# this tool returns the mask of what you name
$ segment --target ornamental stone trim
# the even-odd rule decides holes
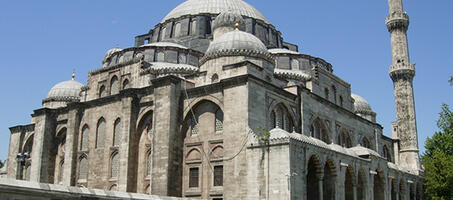
[[[290,79],[302,81],[307,81],[311,79],[312,77],[312,76],[308,74],[301,71],[291,70],[276,69],[278,68],[274,69],[274,74],[279,77],[287,79]]]
[[[55,101],[60,102],[76,102],[80,101],[80,98],[79,97],[67,96],[60,96],[58,97],[53,97],[45,98],[42,102],[42,103],[55,102]]]
[[[395,12],[390,15],[386,17],[386,25],[388,29],[389,32],[391,32],[397,29],[402,29],[405,31],[407,31],[409,24],[409,16],[404,12]]]
[[[226,49],[222,50],[207,54],[203,57],[200,60],[200,66],[207,62],[209,60],[210,60],[222,57],[241,56],[246,56],[260,58],[265,60],[275,65],[275,61],[271,54],[267,52],[258,51],[254,50],[247,50],[229,49]]]

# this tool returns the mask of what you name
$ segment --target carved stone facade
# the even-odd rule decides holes
[[[296,46],[283,41],[280,33],[253,7],[241,0],[188,0],[176,8],[148,34],[136,37],[136,46],[124,49],[115,48],[107,52],[102,62],[102,68],[90,72],[87,85],[81,85],[74,80],[55,86],[43,102],[43,108],[34,111],[30,125],[12,127],[7,170],[8,178],[36,182],[114,191],[215,200],[228,199],[422,199],[423,170],[410,159],[418,159],[415,117],[411,80],[405,79],[408,57],[396,56],[403,64],[396,62],[392,71],[395,87],[398,122],[394,126],[396,135],[393,139],[382,135],[383,127],[376,122],[376,114],[362,97],[351,94],[351,85],[334,74],[332,65],[322,59],[299,53]],[[388,21],[392,34],[400,27],[391,17]],[[403,43],[398,39],[392,39],[392,46]],[[402,48],[396,52],[407,52]]]

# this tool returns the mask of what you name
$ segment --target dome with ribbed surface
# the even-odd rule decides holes
[[[66,81],[59,83],[52,88],[49,92],[46,98],[47,99],[61,99],[76,100],[80,98],[80,94],[82,86],[84,85],[74,80],[68,80],[70,81]]]
[[[202,64],[207,60],[225,56],[247,56],[260,57],[269,61],[270,62],[275,62],[265,46],[260,39],[253,35],[249,33],[238,30],[233,30],[235,31],[228,32],[219,37],[214,39],[209,46],[204,57],[200,60],[200,64]]]
[[[351,96],[354,100],[354,112],[357,113],[361,113],[365,112],[369,113],[373,112],[371,107],[369,103],[362,97],[358,95],[354,94],[351,94]]]
[[[223,27],[228,27],[235,28],[236,24],[240,27],[237,28],[240,30],[245,30],[245,22],[242,16],[239,14],[235,12],[231,11],[227,11],[219,14],[215,19],[212,24],[212,30],[215,30],[216,28]]]
[[[236,11],[240,15],[261,20],[268,24],[268,22],[265,17],[255,8],[242,0],[188,0],[178,6],[169,13],[162,21],[162,23],[170,19],[177,18],[186,15],[210,14],[219,14],[227,11],[232,10]]]
[[[111,56],[115,53],[123,50],[118,47],[115,47],[115,48],[108,50],[103,59],[102,63],[104,64],[110,56]]]

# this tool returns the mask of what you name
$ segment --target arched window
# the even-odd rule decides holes
[[[166,27],[162,29],[161,34],[161,38],[162,40],[167,38],[166,37],[167,28]]]
[[[362,146],[366,148],[372,149],[371,142],[366,138],[368,137],[363,137],[361,144],[361,146]]]
[[[325,142],[325,143],[330,144],[331,142],[327,129],[322,121],[318,118],[312,123],[312,124],[310,128],[310,136],[313,137],[314,137]]]
[[[297,59],[291,59],[291,69],[294,70],[299,70],[299,60]]]
[[[78,180],[81,181],[86,181],[88,177],[88,160],[86,156],[82,156],[79,163],[79,169]]]
[[[104,146],[104,140],[106,125],[105,119],[104,118],[100,118],[97,124],[96,137],[96,148],[103,148]]]
[[[281,105],[277,105],[273,111],[272,111],[270,116],[271,124],[272,128],[277,128],[277,127],[284,130],[288,132],[293,132],[294,124],[292,117],[291,117],[289,112],[283,104],[279,104]]]
[[[325,99],[329,100],[329,89],[327,88],[326,87],[324,91]]]
[[[123,89],[128,89],[129,87],[129,80],[127,79],[123,81]]]
[[[215,75],[212,75],[211,79],[211,83],[215,83],[219,81],[219,76],[217,74],[213,74]]]
[[[120,145],[121,137],[121,119],[119,118],[115,121],[114,125],[113,136],[113,146],[118,146]]]
[[[195,20],[193,21],[192,22],[192,30],[191,31],[192,35],[196,35],[197,33],[197,27],[198,29],[197,24],[199,23]]]
[[[175,26],[174,36],[176,37],[180,37],[178,36],[182,35],[181,30],[181,23],[177,23]]]
[[[112,95],[117,94],[118,94],[120,89],[120,85],[118,84],[120,84],[117,76],[113,76],[111,80],[111,93]]]
[[[89,128],[86,124],[82,129],[81,135],[81,139],[80,142],[81,140],[80,149],[82,151],[86,151],[88,150],[89,142]]]
[[[118,152],[117,152],[113,153],[113,154],[111,158],[111,170],[110,172],[111,178],[116,178],[118,177],[119,167],[119,159]]]
[[[339,134],[338,139],[338,144],[343,147],[347,148],[351,148],[352,146],[352,142],[350,137],[348,133],[344,130]]]
[[[271,112],[270,121],[270,127],[271,129],[276,128],[276,115],[275,111],[273,111]]]
[[[336,105],[337,102],[337,90],[335,86],[332,86],[333,96],[333,100]]]
[[[343,97],[341,96],[339,97],[340,101],[340,106],[343,107],[344,103]]]
[[[104,85],[102,85],[99,90],[99,98],[101,98],[107,96],[106,91],[106,89]]]
[[[220,109],[218,109],[215,114],[215,126],[216,132],[223,131],[223,111]]]
[[[157,54],[156,59],[156,61],[159,62],[164,62],[165,60],[165,53],[162,51],[156,51],[156,56]]]
[[[392,157],[390,153],[389,149],[386,144],[385,146],[384,144],[383,149],[383,156],[388,162],[392,162]]]

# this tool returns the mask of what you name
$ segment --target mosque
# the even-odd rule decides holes
[[[281,33],[256,9],[242,0],[187,0],[174,9],[150,31],[135,38],[135,46],[123,49],[115,48],[108,51],[102,61],[102,67],[89,72],[88,83],[82,84],[73,79],[54,85],[42,102],[42,108],[33,111],[31,123],[10,128],[11,132],[7,167],[3,169],[7,178],[61,187],[97,189],[107,194],[114,191],[128,193],[215,200],[228,199],[255,199],[360,200],[364,199],[383,200],[422,199],[424,172],[419,160],[416,120],[412,82],[415,75],[414,65],[410,61],[406,34],[409,24],[409,17],[403,9],[402,0],[389,0],[389,15],[385,21],[391,37],[393,61],[389,71],[394,87],[397,121],[392,124],[392,138],[383,135],[383,127],[376,122],[376,113],[364,98],[351,93],[351,85],[333,73],[333,66],[325,60],[299,52],[297,46],[284,40]]]

